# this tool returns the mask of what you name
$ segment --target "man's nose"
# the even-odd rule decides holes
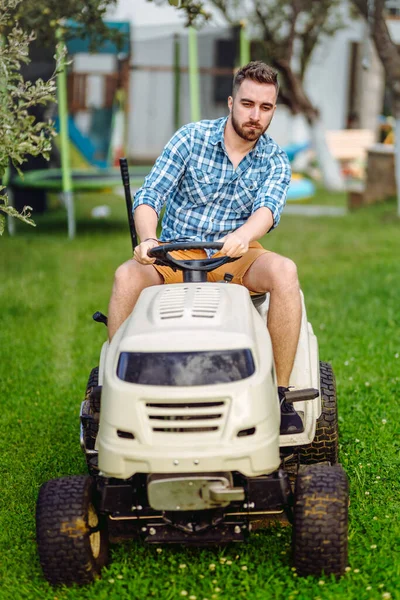
[[[259,107],[253,106],[251,111],[250,116],[253,121],[259,121],[260,111]]]

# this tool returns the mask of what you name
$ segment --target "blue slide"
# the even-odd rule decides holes
[[[96,167],[104,169],[108,167],[107,161],[96,158],[99,152],[99,148],[92,141],[89,137],[83,135],[78,128],[75,123],[72,116],[68,116],[68,134],[71,141],[87,161],[87,162]],[[59,120],[56,116],[55,123],[56,132],[59,132]]]

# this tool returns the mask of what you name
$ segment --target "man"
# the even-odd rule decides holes
[[[268,327],[272,342],[281,404],[281,434],[300,432],[304,429],[300,416],[284,399],[297,347],[301,316],[301,303],[296,268],[292,261],[264,249],[257,240],[278,225],[291,175],[290,166],[286,155],[266,132],[275,111],[279,86],[276,72],[262,62],[251,62],[237,72],[234,79],[232,97],[228,98],[229,116],[215,121],[202,121],[183,126],[167,144],[135,198],[134,207],[135,223],[141,242],[135,249],[133,258],[117,269],[109,309],[109,333],[110,339],[132,310],[142,290],[148,286],[182,281],[182,274],[167,267],[154,265],[154,259],[148,257],[147,252],[158,244],[156,229],[160,210],[166,205],[160,241],[223,241],[223,248],[214,256],[242,257],[229,265],[229,272],[234,275],[233,282],[246,286],[251,292],[270,292]],[[209,280],[222,280],[226,266],[209,273]],[[204,251],[191,251],[184,258],[204,258]],[[183,258],[182,253],[178,252],[176,257]]]

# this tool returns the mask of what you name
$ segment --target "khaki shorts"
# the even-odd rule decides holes
[[[207,274],[208,281],[214,282],[223,280],[226,273],[229,273],[233,275],[232,283],[243,285],[243,279],[246,273],[255,260],[261,255],[270,252],[265,250],[259,242],[255,241],[250,243],[248,252],[236,261],[226,264],[212,271]],[[153,265],[163,278],[165,284],[178,283],[183,283],[183,278],[182,271],[174,271],[169,267]],[[207,258],[207,253],[203,250],[186,250],[182,251],[175,251],[171,253],[174,258],[190,260]],[[212,257],[221,257],[220,252],[216,252]]]

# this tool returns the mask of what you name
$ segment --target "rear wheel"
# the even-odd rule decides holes
[[[94,495],[95,487],[93,478],[88,476],[74,476],[49,481],[41,487],[37,503],[36,516],[36,526],[38,550],[41,564],[46,579],[53,585],[61,585],[84,584],[89,583],[99,576],[102,568],[108,561],[108,535],[105,522],[97,513],[94,502]]]
[[[326,362],[320,362],[320,381],[322,410],[321,414],[316,423],[316,430],[314,439],[312,443],[301,447],[299,454],[301,464],[312,464],[324,462],[328,462],[332,465],[338,463],[338,418],[335,377],[331,365]]]
[[[339,576],[343,574],[347,565],[348,525],[348,506],[349,500],[347,476],[340,465],[331,466],[327,465],[310,465],[301,469],[297,477],[295,495],[293,534],[293,544],[294,564],[299,575],[313,575],[318,576],[323,573]]]

